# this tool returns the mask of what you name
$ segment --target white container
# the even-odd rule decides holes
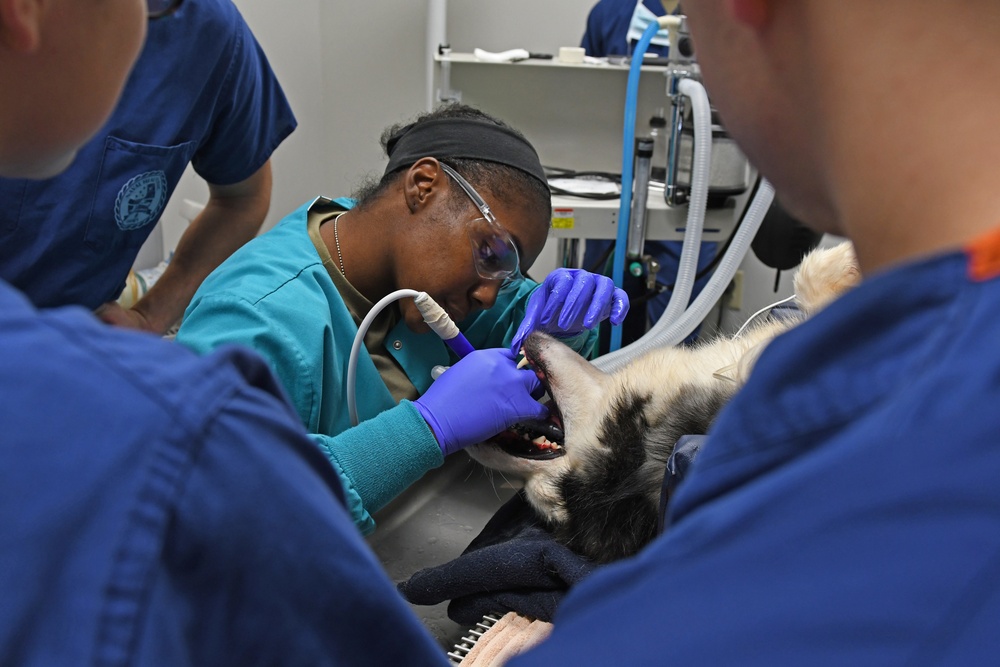
[[[585,49],[581,47],[560,47],[559,52],[559,58],[560,62],[574,64],[584,63]]]

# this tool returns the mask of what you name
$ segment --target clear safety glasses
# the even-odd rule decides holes
[[[182,4],[184,0],[146,0],[148,19],[158,19],[172,14],[177,11]]]
[[[519,258],[517,248],[510,234],[499,225],[485,201],[467,180],[446,164],[440,163],[442,168],[462,189],[470,198],[483,216],[474,220],[469,224],[468,231],[473,251],[474,264],[478,275],[486,279],[503,280],[519,276]]]

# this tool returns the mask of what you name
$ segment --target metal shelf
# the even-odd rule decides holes
[[[616,237],[620,200],[592,200],[562,196],[552,196],[553,224],[549,232],[549,237],[575,239],[612,239]],[[652,190],[647,201],[647,220],[646,239],[651,240],[683,240],[688,207],[669,207],[664,200],[662,190]],[[735,224],[735,203],[730,203],[726,207],[707,210],[703,241],[723,241],[729,237]]]

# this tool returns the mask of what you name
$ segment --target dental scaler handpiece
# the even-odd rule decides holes
[[[475,350],[458,328],[454,322],[440,306],[426,292],[420,292],[414,299],[415,304],[427,324],[460,359]]]
[[[471,353],[474,349],[445,311],[425,292],[419,292],[414,298],[414,302],[427,324],[460,359]],[[562,441],[562,430],[545,420],[528,420],[514,425],[515,430],[519,429],[523,432],[532,431]],[[435,380],[447,371],[447,367],[435,366],[432,371],[432,376]],[[518,369],[524,368],[528,363],[526,358],[518,365]]]

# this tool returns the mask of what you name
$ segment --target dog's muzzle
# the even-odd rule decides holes
[[[492,438],[490,442],[498,446],[506,453],[515,457],[536,460],[548,460],[558,458],[565,454],[563,424],[561,414],[554,400],[550,400],[547,405],[551,414],[547,420],[531,420],[522,422]],[[523,365],[530,365],[550,396],[552,395],[545,372],[538,364],[532,362],[527,353],[522,349],[525,354]]]

